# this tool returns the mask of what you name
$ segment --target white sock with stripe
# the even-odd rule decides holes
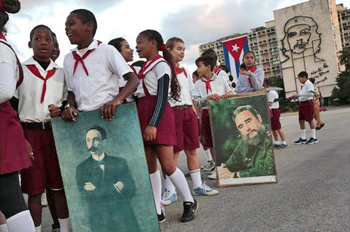
[[[169,176],[172,182],[175,186],[180,192],[185,202],[194,202],[194,200],[191,194],[188,184],[184,175],[181,170],[177,168],[173,174]]]

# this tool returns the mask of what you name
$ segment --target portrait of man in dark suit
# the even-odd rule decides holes
[[[86,131],[85,140],[87,149],[90,153],[89,157],[76,167],[76,179],[79,191],[88,207],[91,226],[91,231],[95,232],[114,231],[139,231],[140,229],[133,210],[130,200],[135,194],[135,185],[126,161],[122,158],[115,157],[106,153],[107,137],[106,130],[98,125],[90,128]],[[116,150],[115,144],[113,144]]]

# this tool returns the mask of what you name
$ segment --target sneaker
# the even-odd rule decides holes
[[[196,200],[194,198],[194,203],[190,202],[183,202],[184,208],[183,214],[181,218],[181,222],[187,222],[193,220],[195,216],[195,214],[198,208],[198,204]]]
[[[295,141],[294,144],[306,144],[307,142],[307,140],[305,139],[299,138],[299,140]]]
[[[57,224],[55,223],[53,224],[52,225],[52,232],[60,232],[60,225],[58,222]]]
[[[278,148],[281,149],[283,149],[287,147],[289,145],[285,144],[281,143],[283,144],[280,144]]]
[[[44,207],[48,206],[47,197],[46,196],[46,192],[44,192],[41,197],[41,203],[42,207]]]
[[[205,184],[205,182],[203,182],[201,186],[195,189],[193,189],[193,193],[194,195],[211,196],[219,194],[220,193],[216,190],[211,189],[210,187]]]
[[[207,161],[207,162],[204,166],[200,167],[204,170],[202,171],[212,171],[215,167],[215,163],[212,159],[211,161]]]
[[[312,138],[310,138],[307,142],[307,144],[314,144],[318,143],[317,138],[316,139]]]
[[[157,214],[158,218],[158,222],[161,223],[165,221],[166,220],[165,215],[162,211],[160,215]]]
[[[217,178],[216,174],[216,170],[214,169],[210,174],[209,176],[208,174],[208,179],[215,180],[216,180],[216,176]]]
[[[172,192],[168,190],[165,190],[165,191],[162,197],[161,202],[164,205],[169,205],[173,202],[177,200],[177,196],[176,192]]]
[[[324,127],[325,127],[326,124],[324,122],[322,125],[321,123],[319,130],[320,130]]]

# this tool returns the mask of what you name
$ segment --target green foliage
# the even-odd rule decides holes
[[[346,70],[349,70],[350,68],[350,47],[344,47],[342,51],[338,52],[340,53],[339,57],[339,61],[341,65],[345,65],[346,66]]]
[[[340,74],[336,79],[337,85],[332,91],[332,93],[331,98],[334,104],[349,104],[350,102],[350,70],[348,69]]]
[[[285,92],[284,90],[280,90],[282,91],[279,91],[280,102],[279,100],[280,106],[280,110],[281,112],[296,111],[298,110],[298,106],[297,102],[292,102],[288,100],[285,96]],[[284,88],[284,86],[283,79],[280,77],[272,77],[268,78],[272,81],[274,87],[279,87]]]

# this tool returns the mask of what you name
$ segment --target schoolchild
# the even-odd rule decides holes
[[[196,150],[199,146],[198,132],[198,118],[192,100],[190,92],[194,89],[192,78],[187,69],[178,64],[183,60],[185,53],[185,45],[182,39],[175,37],[171,37],[166,43],[167,49],[173,56],[175,65],[176,77],[180,86],[180,97],[178,101],[171,100],[170,103],[174,111],[175,117],[175,123],[177,143],[174,147],[174,155],[176,167],[180,152],[184,150],[187,157],[187,163],[189,171],[193,184],[193,195],[204,195],[209,196],[218,194],[218,190],[213,190],[208,186],[202,182],[199,162]],[[165,178],[165,191],[162,197],[162,202],[164,205],[168,205],[173,201],[177,199],[176,189],[167,175]]]
[[[215,66],[213,72],[214,72],[216,76],[224,78],[224,81],[225,79],[230,86],[230,80],[228,75],[227,72],[226,72],[220,68],[220,62],[219,64],[217,54],[213,49],[209,49],[205,51],[204,51],[201,56],[211,56],[215,61]]]
[[[31,165],[31,160],[32,150],[27,144],[19,121],[17,117],[17,113],[12,107],[10,101],[14,94],[16,89],[20,86],[23,80],[23,71],[20,63],[14,51],[11,46],[7,41],[3,33],[4,27],[9,19],[8,13],[17,13],[20,9],[20,2],[16,0],[0,0],[0,72],[1,76],[0,81],[0,135],[0,210],[3,215],[0,225],[0,231],[22,231],[35,232],[35,227],[32,218],[23,198],[19,183],[18,171],[27,168]]]
[[[127,63],[133,61],[133,51],[134,51],[130,46],[128,42],[128,41],[121,37],[113,39],[107,43],[110,45],[111,45],[116,48],[123,57]],[[121,77],[119,81],[119,91],[121,91],[125,86],[127,82]],[[127,103],[135,101],[132,95],[129,95],[123,103]],[[129,65],[132,70],[137,74],[137,72],[135,68],[133,66]]]
[[[240,73],[237,81],[236,90],[237,93],[243,93],[247,92],[260,91],[263,87],[264,76],[264,72],[263,68],[258,68],[255,66],[256,58],[254,52],[250,51],[246,51],[244,54],[243,59],[244,69],[240,68]]]
[[[199,139],[200,143],[202,146],[206,157],[207,163],[200,167],[204,171],[213,171],[215,168],[215,162],[213,161],[210,149],[204,145],[204,138],[201,133],[200,130],[201,121],[200,123],[201,113],[202,115],[201,109],[195,106],[195,107],[199,121]],[[194,83],[200,79],[197,71],[195,71],[192,73],[193,83]],[[193,92],[194,90],[191,91],[191,95],[193,98]]]
[[[279,96],[276,90],[269,90],[268,93],[268,98],[269,106],[271,109],[271,116],[270,114],[271,122],[271,127],[273,135],[275,141],[274,146],[276,148],[286,148],[287,144],[285,135],[284,131],[281,126],[280,119],[279,100]],[[265,88],[269,88],[273,87],[272,82],[270,79],[265,79],[264,82],[264,86]],[[281,141],[278,139],[281,138]]]
[[[215,73],[214,74],[215,61],[212,57],[208,56],[200,56],[196,61],[198,75],[202,78],[195,83],[195,88],[193,92],[193,97],[195,106],[202,109],[201,122],[201,132],[204,137],[204,145],[210,148],[213,156],[213,160],[215,160],[214,155],[209,115],[208,106],[208,101],[211,100],[218,101],[222,99],[226,99],[233,95],[231,89],[228,85],[227,81],[222,78],[217,77]],[[211,179],[216,179],[216,171],[214,170],[209,177]]]
[[[176,78],[173,59],[171,54],[166,48],[161,35],[156,30],[145,30],[140,33],[136,40],[136,48],[140,58],[146,58],[146,62],[139,73],[140,83],[135,94],[138,98],[138,111],[148,167],[159,222],[165,221],[165,217],[161,209],[161,178],[160,173],[157,167],[157,158],[166,174],[182,195],[184,202],[184,210],[181,219],[182,222],[193,220],[198,206],[196,201],[192,196],[184,175],[181,170],[177,168],[174,158],[173,146],[176,145],[175,119],[173,111],[168,101],[169,94],[171,99],[178,100],[180,91]],[[161,50],[164,58],[158,54]]]
[[[317,123],[316,124],[316,130],[321,130],[325,125],[325,124],[322,120],[320,114],[320,109],[322,97],[318,87],[315,86],[315,78],[310,78],[311,83],[314,84],[315,92],[313,102],[314,100],[314,117]]]
[[[68,93],[66,109],[62,113],[62,119],[75,122],[75,118],[80,111],[90,111],[100,108],[102,119],[111,120],[115,115],[115,108],[123,102],[135,89],[139,82],[136,75],[117,50],[113,47],[102,43],[94,39],[97,28],[97,22],[93,13],[85,9],[78,9],[71,12],[66,19],[66,33],[71,44],[75,44],[78,46],[65,56],[64,63],[64,70]],[[127,82],[124,88],[119,93],[119,77],[123,77]],[[97,66],[95,61],[99,61]]]
[[[68,231],[70,224],[68,209],[54,140],[51,124],[51,118],[49,109],[51,105],[60,106],[66,97],[66,93],[63,69],[56,65],[50,58],[53,47],[53,40],[50,28],[44,25],[38,25],[31,30],[30,37],[29,48],[33,49],[33,56],[22,64],[24,79],[22,84],[18,89],[16,95],[18,99],[18,113],[24,132],[25,136],[32,146],[35,158],[31,167],[21,172],[22,192],[28,193],[28,206],[34,221],[36,227],[36,231],[41,231],[42,214],[41,195],[46,188],[50,190],[60,224],[61,231]]]
[[[303,71],[298,74],[299,83],[301,83],[300,88],[298,94],[291,95],[290,99],[298,98],[299,102],[299,123],[301,131],[301,136],[298,140],[293,143],[295,144],[314,144],[318,143],[316,136],[316,126],[313,120],[314,114],[314,105],[313,101],[314,93],[314,86],[308,78],[308,72]],[[311,132],[309,141],[306,138],[306,130],[305,121],[309,123]]]
[[[50,57],[54,62],[56,61],[60,54],[60,50],[59,45],[56,34],[53,32],[52,31],[53,39],[53,49],[51,54]]]

